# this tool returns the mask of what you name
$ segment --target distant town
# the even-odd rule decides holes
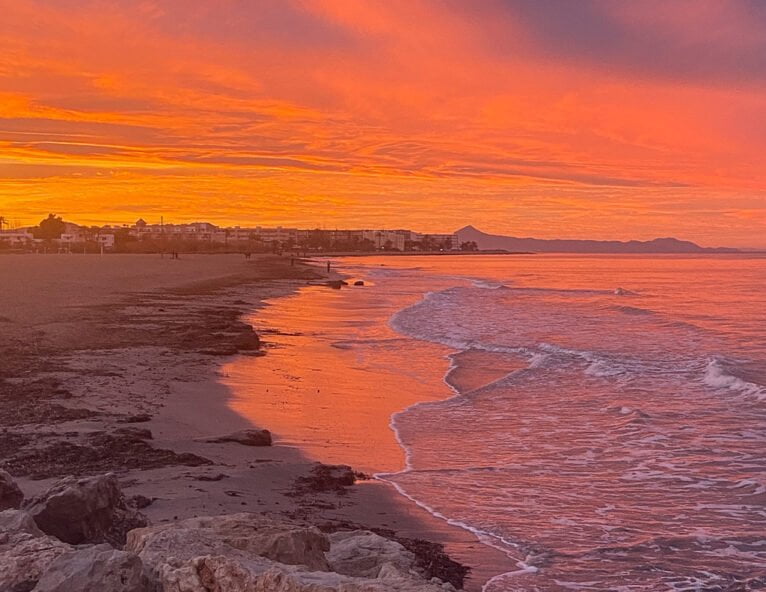
[[[0,216],[0,250],[19,252],[112,252],[145,253],[170,251],[191,252],[272,252],[295,251],[309,252],[444,251],[477,250],[476,243],[469,241],[460,243],[456,234],[429,234],[403,229],[380,229],[336,230],[257,226],[253,227],[221,227],[208,222],[181,223],[149,222],[139,218],[134,224],[87,226],[65,221],[59,216],[51,213],[36,226],[9,228],[4,218]]]

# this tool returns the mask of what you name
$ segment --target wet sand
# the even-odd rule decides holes
[[[155,523],[202,515],[246,511],[275,513],[323,524],[351,523],[397,531],[397,535],[445,543],[458,560],[469,563],[483,547],[470,533],[451,527],[415,506],[379,481],[362,481],[352,488],[326,492],[296,492],[295,481],[312,473],[318,459],[307,457],[299,447],[287,445],[257,448],[234,443],[208,443],[206,438],[253,426],[252,421],[228,407],[232,396],[221,374],[232,359],[263,354],[254,347],[252,329],[240,319],[261,307],[264,300],[289,295],[302,286],[324,280],[323,269],[299,264],[291,267],[289,258],[263,256],[247,261],[240,255],[183,255],[179,262],[154,255],[52,256],[0,256],[0,271],[7,282],[0,295],[0,464],[15,476],[27,496],[38,493],[62,476],[116,472],[125,490]],[[476,590],[483,578],[497,572],[492,565],[477,566],[469,587]],[[135,428],[149,430],[152,438],[136,435]]]

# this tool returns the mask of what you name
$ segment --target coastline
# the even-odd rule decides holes
[[[295,482],[310,475],[317,465],[296,448],[279,445],[264,448],[204,441],[211,437],[254,426],[227,406],[231,394],[219,378],[221,363],[235,355],[263,355],[251,328],[239,319],[263,306],[264,300],[289,295],[307,283],[328,278],[320,269],[276,257],[257,257],[251,264],[225,255],[219,267],[205,255],[181,259],[192,268],[190,273],[173,273],[170,261],[145,256],[106,258],[111,265],[138,259],[141,273],[130,278],[131,291],[124,288],[101,290],[66,277],[57,294],[60,301],[43,311],[27,298],[26,304],[3,318],[4,339],[0,346],[4,361],[0,378],[15,391],[1,414],[0,455],[27,497],[40,493],[62,476],[116,472],[128,497],[148,503],[142,510],[153,524],[193,517],[250,511],[301,519],[325,525],[356,525],[393,532],[399,537],[428,540],[446,546],[463,563],[486,549],[470,533],[450,526],[414,505],[382,481],[363,481],[353,488],[296,495]],[[48,256],[34,260],[45,265],[71,261],[105,264],[95,256]],[[480,579],[493,575],[478,565],[465,589],[479,589]],[[46,286],[48,269],[44,269],[26,288]],[[129,428],[149,429],[150,439],[136,439]],[[8,409],[28,397],[33,408]],[[147,274],[146,263],[161,269],[157,275]]]
[[[472,568],[466,582],[466,590],[479,590],[491,577],[517,569],[516,562],[494,546],[481,541],[481,537],[469,528],[453,522],[409,496],[383,476],[406,468],[383,470],[379,462],[391,462],[385,441],[390,440],[397,456],[406,457],[406,451],[392,425],[395,415],[423,402],[442,400],[441,394],[426,396],[422,390],[382,383],[375,372],[356,374],[356,361],[341,355],[349,349],[334,332],[348,322],[355,326],[357,318],[366,317],[364,309],[338,317],[327,305],[335,300],[340,310],[357,306],[366,286],[376,285],[362,272],[361,277],[341,265],[331,277],[335,290],[327,290],[317,282],[288,297],[278,299],[261,314],[250,315],[248,321],[263,329],[267,339],[273,334],[275,349],[265,359],[236,361],[226,367],[232,374],[226,378],[236,395],[230,406],[257,423],[261,419],[287,437],[287,442],[324,462],[346,463],[376,475],[376,480],[360,482],[347,499],[353,503],[333,510],[315,511],[313,515],[365,525],[372,528],[392,529],[406,536],[431,540],[444,544],[449,556]],[[296,423],[292,408],[306,405],[302,413],[313,421]],[[256,394],[264,389],[271,394],[267,400],[279,402],[263,404]],[[449,384],[440,374],[432,393]],[[323,320],[307,324],[300,321],[307,315]],[[389,359],[376,357],[376,364],[388,365]],[[349,409],[366,409],[366,414],[349,413]],[[360,277],[366,281],[361,288],[353,285]],[[298,432],[309,437],[306,441],[295,437]],[[364,432],[363,441],[357,439],[359,428]],[[290,333],[281,333],[286,326]]]
[[[517,255],[534,255],[538,253],[530,251],[512,251],[493,249],[476,251],[403,251],[349,251],[345,252],[339,251],[331,251],[320,253],[312,253],[311,256],[319,258],[336,257],[341,257],[345,258],[354,257],[407,257],[430,256],[450,256]]]

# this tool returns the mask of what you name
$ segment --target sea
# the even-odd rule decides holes
[[[232,407],[322,462],[344,462],[371,473],[432,514],[474,534],[484,543],[507,554],[514,569],[492,575],[483,585],[484,591],[741,591],[766,589],[766,257],[757,255],[548,255],[375,256],[332,260],[330,264],[353,284],[338,290],[310,285],[292,296],[273,300],[251,319],[269,345],[269,356],[232,362],[224,374],[234,393]]]

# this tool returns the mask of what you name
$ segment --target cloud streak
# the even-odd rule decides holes
[[[320,0],[260,1],[144,0],[130,4],[105,0],[0,0],[0,212],[32,222],[48,209],[88,221],[130,220],[143,209],[177,219],[206,218],[220,222],[349,226],[368,225],[418,226],[430,231],[447,230],[469,222],[492,231],[617,238],[678,234],[703,242],[765,246],[759,212],[766,207],[766,13],[759,2],[703,0],[643,3],[485,0],[481,2]]]

